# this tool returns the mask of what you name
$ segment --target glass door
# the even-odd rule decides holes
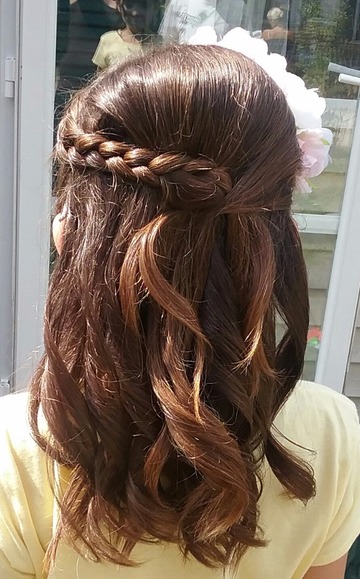
[[[358,186],[360,178],[360,117],[359,100],[342,99],[338,104],[334,98],[334,105],[341,107],[346,107],[346,114],[354,119],[351,142],[348,146],[344,136],[343,151],[349,159],[347,163],[346,173],[336,245],[323,325],[323,341],[320,349],[316,371],[316,377],[336,390],[343,391],[349,366],[349,355],[354,331],[360,284],[360,263],[358,257],[358,249],[360,245],[360,230],[358,226],[360,215],[360,198],[358,192]],[[357,64],[356,69],[341,73],[338,78],[340,83],[346,83],[350,90],[358,91],[360,81]],[[358,396],[360,396],[360,379],[358,385]],[[354,112],[351,116],[351,108]]]
[[[56,0],[1,0],[9,6],[16,6],[16,31],[18,31],[18,43],[16,48],[17,70],[15,82],[18,98],[15,104],[16,129],[15,133],[16,143],[15,157],[16,161],[16,181],[13,193],[13,201],[15,210],[13,227],[14,237],[14,259],[12,268],[14,283],[12,296],[14,305],[14,321],[11,333],[13,344],[13,357],[12,362],[14,370],[11,377],[11,389],[21,390],[25,388],[37,362],[42,344],[43,310],[48,280],[49,264],[48,264],[50,233],[51,181],[51,152],[53,140],[53,117],[55,74],[55,49],[57,4]]]
[[[360,208],[355,194],[359,180],[360,131],[358,117],[357,85],[339,82],[339,75],[329,63],[350,67],[352,80],[360,68],[360,35],[359,30],[360,0],[331,0],[331,7],[326,0],[186,0],[150,0],[146,2],[138,0],[51,0],[22,0],[22,57],[27,63],[28,78],[24,82],[20,109],[26,130],[21,131],[21,151],[29,158],[21,170],[20,197],[25,213],[33,201],[37,205],[37,214],[42,224],[41,239],[46,239],[48,223],[45,213],[50,205],[49,165],[45,165],[43,159],[50,155],[52,138],[48,128],[57,123],[62,108],[72,90],[80,86],[99,70],[135,51],[143,51],[155,44],[171,42],[186,43],[200,25],[214,27],[219,39],[232,28],[240,26],[267,42],[269,51],[284,55],[288,62],[288,70],[302,77],[309,88],[317,88],[328,103],[323,124],[333,130],[332,162],[324,174],[312,181],[313,192],[306,196],[295,195],[294,213],[300,227],[309,274],[311,309],[311,325],[309,330],[304,377],[320,381],[338,390],[343,388],[355,316],[360,277],[360,264],[356,263],[355,248],[360,246],[359,232]],[[34,287],[32,300],[19,301],[24,304],[22,316],[32,317],[31,303],[37,302],[40,314],[47,272],[44,266],[44,250],[37,248],[38,269],[41,273],[41,291]],[[27,238],[21,239],[21,232],[26,225],[22,221],[19,225],[20,237],[19,283],[25,284],[29,274],[22,273],[22,262],[26,271]],[[21,364],[30,351],[30,340],[34,347],[39,342],[39,334],[33,333],[29,342],[19,340],[17,364]],[[42,154],[42,167],[38,158],[30,171],[30,159],[35,125],[41,128],[41,134],[36,141],[37,155]],[[25,184],[25,177],[30,175],[32,185]],[[35,198],[41,188],[41,202]],[[26,188],[29,197],[21,195]],[[32,41],[37,45],[30,50]],[[38,33],[34,42],[34,29]]]
[[[69,31],[67,25],[75,3],[67,0],[0,0],[0,176],[1,180],[0,201],[0,374],[0,396],[12,391],[25,388],[37,362],[42,346],[43,310],[49,274],[50,221],[51,205],[51,153],[53,141],[55,88],[59,81],[59,69],[56,65],[67,52]],[[87,62],[89,54],[82,55],[83,41],[79,38],[76,55],[73,59],[72,76],[83,79],[87,72],[87,67],[76,66],[76,63]],[[99,15],[93,11],[86,23],[94,36],[98,37],[96,23]],[[94,2],[78,2],[81,7],[98,4]],[[92,72],[97,68],[91,65]]]

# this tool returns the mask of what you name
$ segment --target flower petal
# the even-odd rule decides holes
[[[210,26],[204,26],[198,28],[193,36],[188,40],[189,44],[194,45],[213,45],[217,44],[217,36],[215,30]]]

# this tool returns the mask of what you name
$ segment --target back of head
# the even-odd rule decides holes
[[[274,23],[274,25],[278,25],[282,24],[287,21],[286,20],[286,12],[284,8],[274,7],[267,12],[267,18],[270,23]]]
[[[149,35],[156,35],[160,24],[162,8],[162,3],[158,0],[116,0],[117,8],[121,15],[125,24],[132,34],[136,35],[139,40],[149,40]]]
[[[72,469],[69,486],[62,502],[62,518],[48,555],[51,560],[60,536],[81,538],[95,557],[129,565],[132,545],[146,536],[174,542],[208,566],[222,565],[239,558],[247,547],[263,544],[257,524],[257,503],[261,490],[259,467],[264,455],[288,493],[305,500],[313,494],[313,479],[307,468],[280,445],[270,430],[275,415],[293,388],[302,370],[308,322],[307,282],[298,234],[290,212],[293,185],[301,164],[294,119],[280,90],[259,66],[239,54],[218,47],[184,46],[165,48],[107,70],[73,98],[60,125],[56,153],[58,165],[58,206],[67,210],[62,252],[52,277],[46,313],[44,358],[31,384],[31,412],[34,435],[50,456]],[[36,426],[39,404],[48,420],[50,440],[43,439]],[[276,343],[275,319],[278,312],[286,325],[282,339]]]

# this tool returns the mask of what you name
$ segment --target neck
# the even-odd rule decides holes
[[[136,37],[127,26],[126,28],[121,30],[120,33],[120,35],[122,39],[124,42],[133,43],[137,43],[139,42]]]

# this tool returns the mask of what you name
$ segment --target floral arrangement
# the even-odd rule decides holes
[[[320,97],[316,89],[307,89],[302,79],[286,70],[287,64],[285,57],[275,53],[268,54],[268,46],[264,40],[252,37],[249,32],[241,28],[234,28],[225,35],[221,41],[217,42],[217,35],[213,28],[206,26],[199,28],[189,41],[190,44],[203,45],[218,45],[239,52],[252,59],[265,70],[284,92],[289,106],[293,113],[295,119],[299,144],[303,154],[303,169],[297,179],[296,190],[301,193],[308,193],[312,190],[308,180],[319,175],[326,167],[330,161],[329,151],[333,138],[332,132],[328,128],[323,128],[321,119],[326,107],[325,99]]]

